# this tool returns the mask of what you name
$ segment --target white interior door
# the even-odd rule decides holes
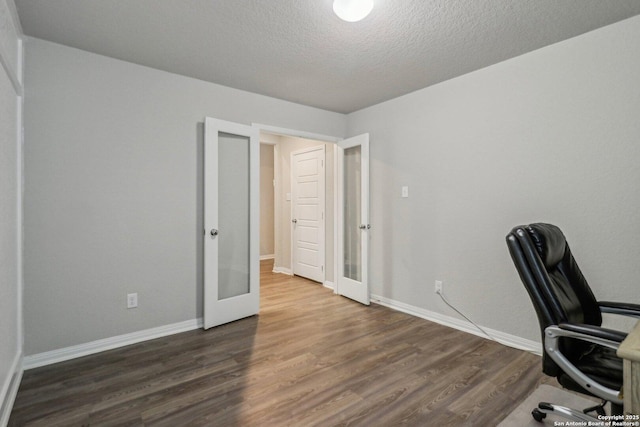
[[[257,128],[206,117],[205,122],[204,161],[204,224],[205,228],[204,249],[204,325],[205,329],[257,314],[259,310],[259,137]]]
[[[291,152],[292,224],[292,273],[319,282],[324,283],[325,241],[324,212],[325,202],[325,170],[324,166],[325,152],[325,145]]]
[[[366,305],[370,303],[368,276],[369,223],[369,134],[364,134],[338,142],[338,225],[338,264],[337,293]]]

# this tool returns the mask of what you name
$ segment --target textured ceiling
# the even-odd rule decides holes
[[[374,11],[360,23],[344,23],[332,13],[332,0],[15,0],[25,34],[104,55],[240,89],[338,112],[348,113],[466,73],[621,20],[640,13],[640,0],[376,0]]]

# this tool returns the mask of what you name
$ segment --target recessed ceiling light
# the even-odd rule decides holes
[[[356,22],[365,18],[371,11],[374,5],[373,0],[334,0],[333,5],[333,9],[337,16],[343,20],[349,22]]]

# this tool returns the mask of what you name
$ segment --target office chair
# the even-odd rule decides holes
[[[559,228],[550,224],[537,223],[526,226],[515,227],[506,237],[508,248],[519,275],[533,303],[539,322],[543,345],[542,361],[544,373],[557,379],[561,385],[567,389],[603,399],[601,404],[582,411],[542,402],[532,412],[533,418],[541,422],[549,412],[576,421],[598,421],[587,413],[595,411],[599,415],[605,415],[604,404],[611,402],[611,415],[622,414],[622,400],[620,394],[622,387],[622,360],[616,356],[616,350],[627,334],[623,332],[602,328],[602,313],[610,313],[640,318],[640,305],[634,304],[597,301],[573,257],[565,237]]]

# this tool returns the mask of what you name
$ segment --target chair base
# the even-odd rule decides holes
[[[570,408],[545,402],[540,402],[537,408],[532,411],[532,416],[536,421],[541,422],[546,418],[547,414],[553,414],[569,420],[589,422],[596,422],[601,421],[599,418],[589,415],[588,412],[596,412],[597,415],[605,415],[604,405],[608,402],[604,401],[599,405],[587,408],[583,410],[577,410]]]

